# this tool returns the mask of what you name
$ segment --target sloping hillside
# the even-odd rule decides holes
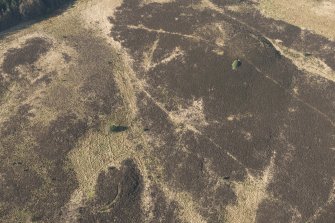
[[[0,31],[10,27],[19,23],[20,22],[38,18],[39,17],[48,14],[61,7],[73,1],[71,0],[0,0]]]
[[[0,44],[0,222],[77,223],[113,222],[122,223],[218,223],[333,223],[335,211],[335,44],[331,37],[332,32],[325,33],[305,19],[292,22],[286,0],[276,1],[281,10],[274,12],[265,1],[241,0],[77,0],[73,5],[59,14],[1,35]],[[317,3],[313,2],[306,10],[313,13]],[[302,24],[310,24],[306,30]],[[333,19],[334,14],[326,14]]]

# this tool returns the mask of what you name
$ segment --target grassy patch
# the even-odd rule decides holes
[[[299,27],[303,27],[306,29],[312,30],[318,34],[326,37],[333,40],[335,39],[335,31],[334,27],[335,17],[335,3],[332,1],[304,0],[298,0],[294,1],[286,0],[261,0],[258,6],[264,15],[278,20],[282,20]]]

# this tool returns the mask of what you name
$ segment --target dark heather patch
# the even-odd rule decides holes
[[[296,86],[299,90],[299,97],[304,99],[318,109],[328,116],[331,120],[335,120],[335,107],[333,103],[331,103],[335,101],[335,96],[334,92],[335,86],[335,82],[316,76],[312,76],[306,77],[306,75],[300,73],[300,74],[294,77],[294,82],[293,86]],[[322,95],[322,100],[320,100],[320,95]]]
[[[175,168],[180,161],[180,157],[176,155],[178,151],[175,142],[179,141],[177,137],[174,133],[174,128],[173,124],[169,120],[167,114],[163,112],[159,107],[155,105],[153,101],[144,94],[142,93],[138,95],[138,100],[141,101],[140,108],[140,114],[143,121],[151,130],[148,134],[152,135],[157,137],[164,142],[164,146],[160,147],[157,147],[153,145],[155,149],[152,151],[152,155],[161,161],[161,162],[164,167],[165,174],[165,178],[169,179],[169,177],[174,175]],[[180,156],[185,155],[184,153]]]
[[[198,154],[198,156],[202,157],[205,159],[210,160],[210,166],[211,170],[215,172],[219,177],[224,177],[229,176],[231,181],[240,181],[244,180],[246,173],[245,168],[238,163],[230,157],[227,153],[227,147],[221,148],[211,142],[210,135],[206,136],[207,135],[198,136],[191,132],[188,132],[182,137],[181,142],[186,145],[190,152]]]
[[[50,160],[60,160],[64,158],[67,154],[75,145],[79,138],[84,135],[88,128],[87,123],[83,120],[78,120],[75,114],[65,114],[60,116],[54,121],[51,122],[49,126],[44,129],[38,130],[37,136],[38,144],[35,149],[38,153]]]
[[[333,69],[335,69],[335,60],[334,54],[335,42],[328,39],[327,38],[307,30],[302,30],[298,27],[290,24],[283,21],[265,17],[257,10],[248,11],[241,13],[231,11],[227,11],[226,14],[231,16],[248,25],[254,28],[259,33],[263,35],[272,39],[279,39],[283,41],[284,46],[294,49],[301,52],[311,53],[311,54],[321,58]]]
[[[335,42],[318,35],[305,30],[301,32],[300,28],[289,24],[282,21],[278,21],[264,17],[254,10],[253,12],[240,14],[238,13],[230,12],[226,14],[231,16],[253,28],[250,32],[257,30],[257,35],[263,35],[272,39],[279,39],[283,41],[283,45],[301,52],[309,53],[326,62],[327,65],[334,69],[335,69],[335,50]],[[270,56],[264,58],[256,55],[261,55],[256,48],[257,51],[248,51],[254,53],[251,55],[246,55],[246,58],[251,59],[255,65],[261,69],[266,74],[270,75],[284,87],[288,92],[293,88],[291,81],[281,80],[284,77],[291,76],[290,80],[296,80],[295,83],[299,89],[299,97],[308,103],[317,108],[322,112],[329,116],[331,120],[334,120],[333,94],[327,90],[333,87],[334,83],[320,76],[318,77],[311,77],[303,72],[296,69],[296,67],[287,59],[275,60]],[[319,100],[319,95],[324,95],[323,100]],[[236,22],[238,23],[243,27],[243,23]],[[280,29],[276,27],[282,27]]]
[[[3,60],[2,68],[5,73],[11,74],[11,79],[14,80],[18,77],[17,76],[16,67],[20,65],[30,65],[34,63],[44,54],[48,52],[52,45],[49,41],[44,38],[40,38],[36,37],[34,38],[28,39],[21,48],[18,48],[10,49],[6,52],[4,62]]]
[[[119,92],[115,84],[112,73],[101,73],[99,72],[89,78],[86,83],[81,89],[83,94],[87,95],[86,99],[86,105],[88,109],[85,111],[90,111],[94,115],[110,115],[115,107],[118,107],[120,96]]]
[[[78,75],[83,75],[84,84],[80,88],[80,92],[85,99],[84,109],[85,115],[93,118],[94,122],[98,122],[98,116],[103,115],[109,115],[118,107],[122,104],[122,99],[118,88],[115,81],[114,71],[118,72],[122,72],[123,68],[123,62],[112,50],[105,50],[111,47],[103,42],[105,41],[92,41],[93,36],[88,35],[86,36],[73,36],[69,37],[69,41],[76,43],[74,47],[80,56],[76,62],[78,63]],[[92,66],[92,64],[100,64],[97,66]],[[90,60],[90,64],[86,62]]]
[[[225,185],[220,185],[215,191],[213,197],[215,205],[216,204],[221,207],[230,204],[236,204],[237,200],[237,198],[235,194],[230,185],[231,184],[223,184]]]
[[[34,190],[42,185],[42,179],[34,170],[30,169],[30,165],[20,158],[14,155],[14,154],[18,149],[16,144],[20,144],[23,140],[21,132],[25,125],[29,124],[28,119],[29,119],[31,106],[28,103],[20,106],[16,112],[6,121],[0,126],[0,151],[1,149],[0,158],[1,159],[0,166],[0,204],[6,204],[1,206],[1,210],[0,219],[6,219],[5,217],[11,214],[14,209],[18,210],[22,210],[27,206],[34,195]]]
[[[218,206],[223,206],[235,202],[236,198],[235,194],[230,186],[225,186],[213,190],[216,183],[206,177],[204,167],[204,158],[210,159],[215,172],[222,177],[227,175],[231,176],[232,180],[239,180],[244,179],[245,171],[239,164],[227,155],[226,151],[213,145],[207,138],[203,137],[195,138],[194,133],[188,132],[179,140],[175,135],[171,125],[165,115],[159,108],[153,105],[151,99],[139,97],[143,104],[141,116],[145,121],[151,130],[148,134],[155,136],[159,135],[164,141],[164,147],[155,148],[152,155],[159,159],[164,168],[163,180],[169,182],[170,186],[179,190],[190,192],[197,200],[201,200],[199,205],[201,214],[207,218],[216,221],[222,218],[222,213],[215,208]],[[191,153],[186,153],[178,147],[185,146]],[[181,143],[176,145],[176,140]]]
[[[34,196],[29,198],[28,203],[23,204],[32,214],[32,218],[39,222],[57,222],[57,220],[61,214],[61,210],[64,205],[70,199],[71,193],[78,186],[74,171],[70,169],[65,169],[66,163],[67,162],[65,158],[68,152],[72,149],[79,138],[86,132],[87,128],[86,122],[77,119],[75,115],[71,114],[60,116],[59,118],[49,124],[49,126],[41,129],[35,129],[34,133],[36,138],[36,146],[32,150],[51,162],[48,165],[40,164],[42,169],[45,169],[46,173],[41,175],[40,184],[38,185],[29,181],[24,187],[29,189],[29,191],[38,191],[38,193],[34,193]],[[25,168],[25,173],[29,173],[31,172],[30,168]],[[24,195],[15,195],[21,197]]]
[[[171,178],[175,180],[175,184],[180,188],[184,190],[188,190],[194,192],[199,192],[199,190],[203,189],[205,183],[204,176],[204,165],[203,160],[198,158],[195,154],[188,154],[179,150],[178,152],[174,152],[169,156],[168,160],[174,160],[174,162],[168,162],[165,170],[167,179],[171,179]]]
[[[324,207],[319,216],[316,218],[315,223],[330,223],[334,221],[335,217],[335,208],[334,201],[331,202],[331,203]]]
[[[2,97],[8,90],[8,83],[2,75],[0,75],[0,102],[2,101]]]
[[[153,186],[151,189],[151,193],[150,195],[154,205],[153,211],[153,215],[154,215],[152,223],[159,222],[161,223],[165,222],[170,223],[177,223],[182,222],[179,218],[178,216],[179,210],[178,206],[176,202],[168,202],[164,194],[159,188],[158,186]]]
[[[191,99],[204,98],[206,113],[214,109],[211,115],[214,119],[222,117],[222,112],[229,109],[227,112],[238,112],[242,108],[246,107],[252,93],[252,84],[258,84],[260,89],[264,84],[268,85],[268,81],[258,75],[256,69],[249,73],[251,65],[246,62],[239,74],[231,75],[231,61],[239,55],[228,52],[224,57],[218,55],[213,52],[216,47],[204,41],[199,42],[186,38],[182,34],[191,34],[196,27],[200,27],[208,21],[214,22],[213,13],[207,11],[200,13],[189,8],[181,11],[188,16],[171,14],[170,7],[174,9],[183,7],[177,4],[152,5],[160,14],[166,17],[178,17],[179,23],[186,23],[191,29],[176,29],[174,23],[156,23],[155,17],[148,16],[141,19],[146,27],[157,30],[161,29],[171,32],[180,32],[180,35],[165,33],[158,34],[154,32],[138,29],[127,32],[125,24],[118,25],[118,16],[116,19],[114,32],[116,38],[123,41],[124,46],[130,49],[140,65],[143,52],[147,50],[158,39],[158,45],[154,54],[153,63],[158,62],[169,55],[177,47],[184,51],[182,60],[174,60],[167,64],[160,64],[143,76],[148,77],[147,82],[152,86],[161,86],[168,91],[168,96],[181,98],[186,101]],[[237,155],[248,165],[261,169],[267,162],[266,158],[270,156],[271,150],[266,147],[254,148],[252,144],[242,150],[245,145],[242,135],[231,143],[228,134],[222,142],[222,133],[215,128],[208,129],[208,133],[198,137],[183,141],[181,145],[175,144],[178,139],[174,133],[174,128],[170,123],[164,112],[157,107],[149,98],[145,99],[139,99],[143,104],[141,108],[141,115],[144,121],[152,131],[153,135],[159,135],[160,139],[164,141],[164,147],[154,150],[154,155],[163,161],[165,173],[164,180],[181,189],[190,192],[193,196],[202,201],[200,206],[207,207],[200,210],[202,214],[213,221],[221,220],[223,215],[214,209],[219,205],[224,206],[236,200],[233,190],[228,186],[212,193],[208,191],[215,186],[208,183],[209,179],[205,178],[203,171],[203,158],[198,158],[197,153],[207,158],[213,163],[214,170],[221,177],[228,175],[235,180],[243,180],[245,174],[244,167],[239,164],[227,155],[227,150],[232,153],[243,152]],[[258,108],[256,98],[250,103],[255,104],[251,109],[267,114],[262,107]],[[192,152],[189,156],[177,148],[184,145]],[[263,157],[254,157],[250,158],[249,154],[258,153],[257,149],[263,153]],[[160,100],[159,94],[150,89],[151,93],[156,101]],[[248,44],[258,42],[253,38],[244,35],[243,39],[248,38]],[[136,35],[147,33],[147,38],[135,39]],[[271,102],[267,109],[276,112],[276,107]],[[132,15],[137,16],[135,8],[127,19],[131,22]],[[277,59],[279,54],[271,47],[269,54],[274,52]],[[208,88],[214,88],[214,96],[209,94]],[[236,141],[242,146],[231,147]],[[120,21],[124,22],[124,15],[122,10]],[[221,148],[211,142],[211,138],[223,148]],[[270,96],[262,102],[273,101]],[[221,130],[232,135],[231,129],[226,130]],[[278,89],[278,98],[284,94]],[[219,194],[218,199],[214,198],[212,194]],[[269,132],[267,127],[260,134],[264,132]],[[272,84],[266,89],[272,89]],[[242,29],[236,26],[237,31]],[[151,14],[153,9],[147,12]],[[271,118],[268,114],[266,118]]]
[[[70,199],[72,193],[78,186],[78,185],[75,173],[72,169],[66,169],[65,167],[67,162],[64,157],[63,160],[58,160],[54,162],[48,167],[47,178],[42,184],[50,184],[48,189],[46,190],[39,186],[39,193],[35,194],[35,198],[34,198],[29,206],[32,214],[32,218],[35,218],[37,222],[62,222],[59,220],[62,214],[62,209],[64,206]]]
[[[263,35],[269,38],[282,40],[284,46],[288,47],[301,52],[311,54],[324,61],[333,69],[335,69],[335,42],[331,41],[324,37],[313,33],[307,30],[302,30],[298,27],[294,26],[283,21],[279,21],[263,16],[256,10],[240,13],[229,11],[222,15],[224,17],[232,17],[236,19],[231,21],[233,21],[241,26],[245,26],[246,23],[249,27],[249,31],[261,36]],[[298,71],[290,61],[286,60],[279,60],[275,61],[268,57],[263,58],[258,56],[256,56],[261,54],[258,54],[246,57],[253,60],[254,64],[261,68],[263,72],[274,77],[276,81],[280,81],[283,87],[290,90],[290,83],[281,81],[281,77],[292,76],[292,79],[300,79],[296,82],[298,86],[302,83],[310,83],[299,87],[302,91],[300,93],[300,98],[304,100],[308,103],[319,109],[334,120],[334,116],[333,107],[331,107],[333,99],[328,97],[333,94],[327,93],[325,94],[322,90],[327,80],[322,77],[318,77],[319,82],[312,84],[313,78],[308,77],[304,72]],[[314,99],[321,94],[326,96],[325,100]],[[333,85],[333,83],[326,84],[327,85]]]
[[[292,210],[290,210],[288,206],[284,204],[268,200],[266,200],[262,202],[258,208],[257,212],[256,221],[258,223],[270,223],[268,222],[275,223],[284,223],[291,222],[293,215]]]
[[[150,44],[155,40],[157,39],[158,34],[156,33],[141,29],[134,29],[126,27],[121,26],[117,28],[119,29],[118,30],[122,36],[115,36],[116,40],[120,40],[122,39],[117,39],[124,35],[128,35],[129,37],[122,45],[127,46],[133,50],[134,55],[138,56],[138,57],[142,56],[140,53],[147,49],[151,46]],[[135,45],[134,42],[136,42],[141,43]]]
[[[238,5],[240,3],[250,3],[250,0],[209,0],[212,2],[216,4],[220,7],[222,7],[232,5]]]
[[[3,74],[0,74],[0,100],[3,95],[9,90],[9,88],[13,81],[23,81],[27,78],[19,75],[16,69],[19,65],[29,66],[33,71],[35,68],[33,64],[44,54],[48,52],[52,45],[49,41],[44,38],[39,38],[35,37],[27,40],[22,47],[9,49],[5,54],[5,57],[2,66],[2,72],[9,74],[8,77],[5,78]],[[30,74],[33,75],[35,74]]]
[[[285,141],[278,145],[285,149],[278,150],[278,157],[276,163],[277,168],[282,171],[277,171],[276,175],[267,189],[276,197],[280,197],[285,202],[289,203],[301,213],[303,222],[313,215],[319,207],[323,206],[327,201],[333,186],[332,176],[334,176],[335,172],[333,165],[335,161],[335,157],[330,154],[330,149],[334,144],[333,131],[334,133],[334,127],[330,125],[328,121],[322,118],[310,109],[306,109],[304,105],[297,101],[293,101],[291,105],[296,107],[297,111],[292,114],[288,114],[286,119],[283,124],[282,134],[285,138]]]
[[[23,131],[22,130],[29,119],[29,117],[33,117],[34,116],[30,111],[32,107],[28,104],[24,104],[19,107],[16,114],[10,117],[9,120],[5,121],[2,125],[0,129],[0,133],[1,137],[4,137],[13,136],[21,131]]]
[[[228,176],[230,181],[244,181],[246,167],[252,172],[258,174],[265,169],[276,150],[276,168],[280,169],[268,189],[280,200],[295,207],[306,219],[326,201],[330,189],[333,172],[330,168],[334,162],[330,155],[332,128],[329,121],[333,116],[333,107],[332,84],[325,81],[321,84],[309,85],[305,73],[298,70],[291,61],[282,56],[265,37],[283,40],[284,45],[301,51],[302,46],[297,42],[312,43],[308,46],[312,53],[318,51],[316,41],[317,37],[303,32],[297,27],[275,21],[277,25],[285,26],[283,30],[272,28],[270,22],[250,13],[250,21],[247,13],[230,13],[220,14],[208,9],[201,11],[192,9],[190,1],[178,1],[162,4],[132,4],[126,0],[118,9],[113,20],[112,37],[121,42],[134,59],[134,68],[140,78],[144,79],[148,85],[146,89],[150,96],[140,93],[138,97],[141,119],[151,131],[147,133],[158,138],[162,142],[160,147],[155,146],[151,154],[161,160],[164,172],[164,179],[170,186],[190,192],[195,200],[208,210],[200,210],[202,215],[214,222],[221,220],[219,214],[214,212],[215,204],[226,205],[236,200],[236,196],[230,187],[222,189],[222,203],[205,193],[215,188],[203,174],[202,160],[207,159],[213,171],[221,178]],[[204,109],[204,114],[210,125],[196,129],[200,133],[191,133],[183,129],[183,125],[175,126],[165,111],[173,111],[180,106],[185,107],[202,98]],[[214,23],[227,24],[225,47],[219,47],[215,42],[215,38],[195,39],[201,35],[198,30]],[[149,52],[155,41],[159,42],[151,60],[156,66],[148,70],[143,67],[143,55]],[[178,47],[183,55],[166,63],[159,63],[168,56]],[[281,164],[288,152],[288,142],[295,147],[291,162]],[[334,43],[322,42],[324,59],[333,57],[329,47]],[[232,72],[231,64],[237,57],[244,63],[236,72]],[[292,94],[292,90],[296,85],[303,91],[298,100]],[[239,1],[212,1],[222,6],[241,3]],[[291,114],[287,113],[291,106],[298,107],[298,112]],[[226,120],[229,115],[243,116],[233,121]],[[224,56],[217,55],[214,50],[224,51]],[[155,101],[163,104],[165,110],[160,108]],[[315,95],[326,95],[320,101]],[[299,41],[304,34],[308,40]],[[283,145],[282,138],[288,139]],[[176,127],[184,131],[176,132]],[[231,158],[232,154],[239,162]],[[172,103],[177,100],[177,106]]]
[[[124,46],[131,50],[132,54],[135,56],[141,57],[143,51],[147,49],[148,46],[152,46],[153,42],[159,37],[168,35],[174,37],[180,37],[177,39],[183,39],[182,35],[172,33],[188,34],[192,34],[197,27],[205,22],[208,22],[213,20],[212,14],[206,12],[200,13],[187,6],[192,2],[191,1],[180,1],[166,4],[150,4],[142,6],[135,5],[129,6],[124,3],[115,14],[116,21],[112,33],[113,37],[117,40],[122,40]],[[139,28],[139,29],[128,28],[129,25],[136,26],[140,25],[148,28],[155,31],[150,31]],[[171,34],[165,33],[158,34],[159,29],[167,32],[171,32]],[[167,48],[173,47],[173,45]]]
[[[119,170],[114,167],[109,168],[107,172],[103,171],[98,177],[96,189],[96,196],[92,202],[90,202],[84,207],[79,210],[80,213],[79,222],[83,223],[98,222],[108,222],[131,223],[143,222],[143,214],[141,208],[141,195],[143,188],[143,182],[141,174],[133,160],[125,160]]]
[[[64,169],[64,161],[51,162],[46,166],[39,160],[34,160],[35,155],[34,150],[30,151],[33,145],[26,141],[30,139],[39,141],[39,138],[31,138],[26,129],[31,127],[28,117],[32,116],[30,112],[31,105],[21,105],[18,110],[17,113],[1,126],[1,142],[0,147],[3,154],[2,161],[0,165],[1,176],[0,185],[3,190],[0,190],[0,202],[6,204],[1,217],[2,220],[18,211],[28,211],[32,216],[33,220],[45,222],[55,222],[58,216],[58,213],[62,206],[67,202],[70,197],[71,193],[77,186],[74,171]],[[44,149],[50,150],[55,148],[54,147]],[[25,157],[28,153],[32,157]],[[46,172],[39,172],[40,168]],[[21,157],[22,152],[25,156]],[[21,150],[24,146],[24,151]]]
[[[34,195],[34,190],[42,186],[43,181],[42,180],[35,171],[29,170],[27,164],[11,166],[6,166],[3,173],[1,169],[1,174],[2,180],[0,180],[0,203],[6,204],[2,214],[4,216],[12,211],[12,209],[23,209],[30,202]],[[23,171],[27,169],[29,171]]]
[[[177,140],[176,135],[174,135],[174,126],[169,120],[169,118],[167,114],[162,111],[159,107],[155,105],[155,103],[152,99],[147,97],[144,93],[140,93],[138,96],[138,100],[142,102],[139,104],[141,111],[141,117],[143,121],[150,130],[151,130],[150,133],[154,135],[160,135],[158,136],[163,138],[161,139],[166,143],[165,146],[173,146],[175,141]],[[162,151],[159,151],[164,153],[164,155],[169,155],[171,151],[166,150],[165,148],[161,148]]]
[[[72,59],[71,56],[66,53],[62,53],[63,58],[66,63],[69,63],[71,60]]]
[[[140,61],[142,58],[137,55],[142,55],[139,46],[146,45],[153,45],[154,40],[149,44],[141,40],[131,39],[136,36],[123,31],[127,22],[131,24],[133,18],[136,17],[136,22],[140,20],[145,27],[158,30],[160,29],[175,33],[179,31],[180,35],[165,33],[159,34],[159,41],[158,50],[164,49],[168,52],[172,52],[177,47],[181,48],[185,53],[182,60],[174,60],[167,64],[163,64],[156,67],[147,73],[149,84],[153,86],[161,86],[174,96],[188,100],[196,98],[204,98],[205,106],[208,110],[214,108],[219,112],[218,117],[222,117],[222,112],[228,109],[238,111],[248,103],[252,105],[252,109],[261,112],[260,116],[266,114],[265,119],[273,119],[269,115],[269,110],[278,113],[277,108],[273,102],[275,98],[283,101],[284,105],[287,98],[284,91],[275,86],[274,96],[268,95],[264,98],[259,94],[273,87],[273,83],[258,74],[256,70],[251,68],[253,67],[245,61],[245,66],[241,67],[239,74],[233,75],[229,71],[231,68],[231,61],[238,56],[235,49],[228,48],[225,57],[217,55],[212,51],[217,47],[202,41],[195,42],[182,36],[184,34],[192,34],[196,27],[201,27],[209,22],[213,22],[225,19],[217,16],[213,19],[213,13],[208,11],[199,12],[190,8],[184,9],[181,3],[177,2],[160,5],[153,4],[148,11],[147,6],[140,7],[139,10],[135,7],[131,15],[119,14],[121,24],[118,24],[118,13],[116,16],[116,22],[112,34],[124,41],[124,46],[128,48],[134,52],[134,57]],[[257,169],[263,167],[268,162],[262,157],[256,157],[256,159],[250,159],[246,153],[260,153],[256,150],[261,150],[265,157],[269,157],[271,150],[265,147],[255,148],[251,144],[252,150],[248,149],[238,150],[245,153],[240,154],[244,160],[252,165],[258,165]],[[241,37],[245,43],[235,40],[234,45],[241,44],[246,47],[259,42],[248,35],[248,31],[242,28],[237,24],[233,23],[233,28],[238,32],[244,33]],[[168,17],[178,17],[177,23],[186,23],[190,29],[187,28],[178,30],[176,24],[171,22],[158,23],[153,14]],[[278,60],[278,53],[271,47],[260,47],[260,53],[264,53],[267,55],[263,59],[270,55],[274,60]],[[290,85],[290,76],[284,75],[288,79],[282,80],[286,85]],[[153,33],[146,30],[138,29],[134,31],[146,32],[150,35]],[[214,88],[214,96],[209,94],[209,88]],[[175,14],[176,8],[182,9],[177,16]],[[255,85],[258,87],[260,92],[253,93],[257,88],[253,89]],[[142,17],[146,11],[151,15]],[[250,101],[252,95],[255,95],[254,100]],[[270,85],[264,91],[264,85]],[[235,148],[227,148],[232,150],[235,154]],[[151,91],[155,97],[155,90],[151,90]],[[270,128],[265,128],[261,134]],[[222,139],[222,133],[217,141]],[[262,99],[259,103],[255,100]],[[273,128],[277,128],[273,122]],[[152,13],[154,7],[156,12]],[[283,106],[279,102],[278,106]],[[265,110],[262,107],[267,106]],[[242,139],[236,139],[240,142]],[[146,38],[145,41],[151,40]]]
[[[193,191],[191,190],[196,190],[196,191],[205,186],[206,180],[205,182],[203,174],[204,172],[204,162],[203,158],[200,158],[193,154],[189,155],[187,155],[180,167],[176,172],[176,176],[177,180],[176,182],[180,183],[181,186],[186,188],[188,190]]]
[[[207,218],[209,222],[223,221],[223,213],[216,207],[225,207],[225,206],[236,202],[236,196],[228,180],[226,184],[217,187],[216,177],[224,178],[225,176],[229,176],[229,179],[233,181],[240,181],[244,179],[246,173],[244,168],[234,160],[228,156],[225,150],[214,145],[207,137],[195,135],[193,132],[186,132],[180,140],[181,144],[186,146],[190,153],[185,156],[180,151],[176,153],[174,157],[169,158],[169,160],[175,160],[177,166],[171,166],[167,165],[166,169],[169,170],[177,176],[171,179],[175,179],[175,185],[184,190],[191,192],[194,197],[200,202],[199,207],[200,214]],[[209,174],[205,166],[215,173]],[[181,163],[178,163],[180,156],[185,158],[182,159]],[[207,160],[209,163],[205,164],[203,160]],[[191,170],[195,171],[190,174]]]

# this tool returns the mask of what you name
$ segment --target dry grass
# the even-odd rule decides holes
[[[222,13],[224,12],[224,10],[213,3],[209,0],[202,0],[197,3],[194,3],[190,6],[193,8],[197,10],[202,10],[209,9]]]
[[[267,187],[273,177],[275,153],[270,161],[269,165],[264,171],[262,175],[257,177],[248,175],[245,181],[240,183],[236,182],[234,183],[235,191],[237,198],[237,204],[227,206],[226,211],[226,223],[251,223],[255,222],[258,207],[264,199],[268,198]]]
[[[186,128],[196,132],[198,132],[198,130],[197,129],[208,125],[204,112],[204,107],[202,98],[198,100],[194,100],[192,104],[188,107],[185,108],[181,106],[180,105],[177,111],[175,111],[169,112],[169,116],[172,122],[177,126],[184,125]]]
[[[310,55],[311,56],[306,56],[302,53],[298,51],[286,47],[279,42],[273,41],[270,40],[273,45],[282,55],[291,60],[294,65],[299,69],[305,71],[309,74],[315,76],[324,78],[331,81],[335,82],[335,73],[325,62],[318,58],[314,56]]]
[[[81,3],[77,6],[79,10],[78,11],[81,18],[85,23],[84,27],[88,28],[93,29],[106,36],[110,33],[111,26],[112,26],[108,19],[108,17],[112,16],[114,13],[115,9],[121,5],[122,4],[122,0],[105,0],[93,1],[85,0],[80,2]]]
[[[196,223],[203,223],[208,222],[197,212],[198,205],[193,199],[191,195],[185,192],[172,190],[168,187],[164,185],[161,185],[162,188],[165,195],[169,201],[176,201],[180,208],[181,208],[179,216],[183,221],[183,222]]]
[[[133,145],[127,138],[128,133],[124,132],[125,133],[112,134],[108,135],[96,133],[91,133],[86,136],[84,140],[80,143],[76,149],[72,151],[70,155],[70,159],[75,169],[79,183],[80,189],[86,197],[90,198],[94,196],[94,192],[96,181],[98,176],[101,171],[106,169],[111,166],[120,166],[122,161],[133,156],[134,152],[132,149]]]
[[[259,7],[263,14],[267,16],[275,19],[282,20],[297,26],[311,30],[330,39],[335,40],[335,31],[334,27],[335,21],[335,0],[297,0],[293,1],[289,0],[260,0]]]

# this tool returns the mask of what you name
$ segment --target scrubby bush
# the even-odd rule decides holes
[[[17,8],[19,4],[19,0],[0,0],[0,11],[3,15],[6,12],[11,11]]]
[[[110,127],[110,132],[112,132],[116,133],[125,131],[129,128],[127,126],[117,125],[113,125],[111,126]]]
[[[234,60],[232,64],[232,68],[233,70],[237,70],[238,68],[239,67],[240,67],[242,63],[241,62],[239,59],[235,59],[237,60]]]
[[[19,12],[22,18],[32,18],[41,15],[45,10],[45,6],[41,0],[24,0],[26,1],[21,1],[21,3],[19,5]]]

